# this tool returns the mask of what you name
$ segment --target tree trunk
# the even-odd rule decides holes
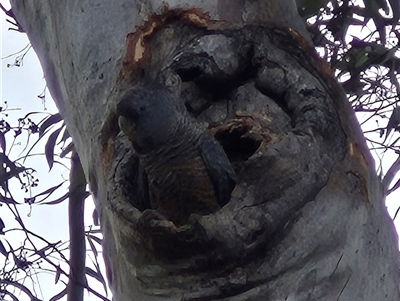
[[[294,0],[194,0],[190,1],[72,0],[65,2],[46,0],[13,0],[13,10],[17,19],[27,33],[43,67],[48,86],[73,139],[99,210],[104,240],[104,251],[108,280],[115,300],[399,300],[399,263],[396,234],[384,204],[381,185],[375,171],[374,164],[358,124],[342,90],[331,75],[329,67],[317,57],[310,45],[304,25],[297,15]],[[145,84],[150,81],[174,90],[198,124],[208,124],[208,129],[222,145],[238,177],[238,181],[228,204],[214,214],[203,216],[194,213],[185,225],[176,225],[151,208],[140,208],[141,161],[127,137],[119,131],[116,105],[128,88]]]

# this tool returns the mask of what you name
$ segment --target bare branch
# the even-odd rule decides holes
[[[389,169],[383,179],[382,182],[383,187],[384,195],[388,195],[390,193],[389,188],[389,186],[400,169],[400,154],[399,156]]]
[[[70,274],[68,286],[67,301],[83,301],[83,293],[86,286],[85,269],[86,248],[85,247],[84,216],[84,202],[87,195],[86,192],[86,181],[80,160],[76,151],[73,151],[71,159],[70,184],[69,193],[69,222],[70,244]]]
[[[0,8],[6,15],[14,20],[15,21],[7,20],[6,21],[13,25],[17,27],[16,29],[10,28],[10,30],[12,30],[17,31],[22,33],[26,32],[24,30],[15,17],[14,13],[13,13],[12,9],[8,10],[0,3]]]

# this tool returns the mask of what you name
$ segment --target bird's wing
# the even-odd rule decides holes
[[[218,142],[213,136],[206,131],[201,137],[200,144],[200,148],[201,156],[205,164],[216,193],[219,205],[224,206],[230,199],[231,193],[237,181],[237,177],[225,152],[222,147]]]

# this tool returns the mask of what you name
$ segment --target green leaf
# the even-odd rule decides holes
[[[58,113],[56,114],[51,115],[46,119],[44,120],[39,129],[39,137],[42,137],[50,126],[62,121],[62,118],[60,114]]]
[[[45,154],[47,162],[48,162],[49,168],[51,170],[53,166],[54,162],[54,149],[58,136],[59,135],[62,128],[58,128],[60,129],[55,130],[49,137],[46,143],[45,148]]]

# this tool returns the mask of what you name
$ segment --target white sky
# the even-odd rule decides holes
[[[7,101],[8,110],[0,114],[0,119],[6,119],[13,127],[18,124],[17,119],[25,116],[29,112],[44,112],[31,117],[37,122],[50,114],[58,112],[48,91],[46,94],[45,104],[36,96],[41,94],[45,87],[42,70],[36,55],[32,49],[25,56],[22,67],[14,67],[8,68],[6,64],[13,64],[15,56],[3,59],[5,57],[18,52],[29,44],[26,35],[13,31],[7,31],[11,24],[5,22],[5,15],[0,11],[1,16],[0,57],[2,58],[0,67],[0,106],[4,108]],[[68,240],[68,231],[67,200],[62,203],[54,206],[44,205],[29,206],[25,204],[18,206],[19,211],[26,227],[32,231],[41,235],[52,243]],[[37,172],[37,176],[40,180],[40,185],[32,190],[31,194],[25,194],[19,189],[20,185],[16,182],[15,186],[10,189],[13,193],[14,198],[19,202],[24,203],[24,197],[35,195],[69,178],[69,170],[56,163],[50,173],[47,163],[43,155],[30,157],[26,161],[26,166],[34,168]],[[54,285],[54,274],[42,275],[40,279],[41,294],[38,290],[39,298],[47,300],[60,291],[66,286],[62,283]],[[21,153],[25,148],[27,136],[26,132],[18,138],[17,143],[8,157],[13,160],[22,156]],[[4,205],[0,209],[0,217],[4,220],[6,230],[17,226],[13,216]],[[4,235],[16,249],[21,244],[24,236],[13,232],[10,240],[11,233]],[[93,221],[91,217],[93,210],[93,204],[87,199],[85,225],[92,225]],[[68,183],[65,183],[49,200],[55,199],[67,192]],[[43,154],[46,138],[33,149],[33,154]],[[100,300],[92,295],[90,299],[86,296],[85,300]],[[37,139],[37,135],[31,137],[31,144]],[[0,240],[5,244],[4,236],[0,236]],[[0,1],[3,5],[9,8],[5,1]],[[12,139],[7,141],[7,145],[11,145]],[[0,253],[0,267],[3,261]],[[100,285],[99,292],[104,293]],[[21,293],[21,301],[25,300]],[[69,160],[63,162],[68,165]],[[29,280],[24,283],[28,286]],[[9,114],[7,118],[4,113]]]
[[[9,117],[0,114],[0,120],[4,118],[13,125],[17,125],[17,119],[32,111],[43,112],[32,119],[39,121],[49,113],[58,112],[48,92],[46,94],[46,100],[45,105],[37,96],[44,90],[45,84],[42,71],[35,53],[31,49],[25,57],[23,66],[8,68],[6,64],[13,64],[15,57],[1,59],[0,74],[0,106],[5,107],[4,101],[7,101],[9,110],[6,112]],[[68,239],[67,216],[67,201],[55,206],[32,206],[31,217],[27,217],[31,209],[28,205],[19,206],[20,213],[29,229],[42,235],[51,242]],[[68,178],[68,170],[56,164],[50,175],[44,156],[38,156],[29,159],[27,165],[37,170],[41,183],[32,194],[36,194]],[[9,31],[10,24],[5,22],[4,14],[0,12],[2,18],[0,42],[0,57],[2,58],[18,52],[29,44],[25,34]],[[47,299],[57,293],[63,288],[63,284],[54,286],[54,274],[46,278],[41,278],[42,297],[39,293],[40,298]],[[400,205],[399,196],[400,192],[395,192],[387,200],[389,214],[393,215]],[[3,205],[0,209],[0,216],[4,221],[7,229],[17,225],[12,217]],[[20,153],[25,148],[26,134],[19,138],[20,145],[15,145],[10,158],[14,159],[20,157]],[[18,188],[12,188],[15,199],[20,202],[29,195],[24,195]],[[92,225],[91,217],[93,206],[87,202],[89,208],[85,217],[86,225]],[[45,143],[41,143],[34,149],[33,153],[43,153]],[[388,167],[397,158],[393,156],[387,156],[385,163]],[[16,234],[12,241],[17,247],[22,238],[18,238]],[[59,196],[66,192],[67,185],[66,183],[57,195]],[[400,216],[396,221],[396,225],[400,230]],[[93,296],[85,300],[100,300]],[[4,0],[0,2],[8,8],[8,4]],[[3,236],[0,240],[4,242]]]

